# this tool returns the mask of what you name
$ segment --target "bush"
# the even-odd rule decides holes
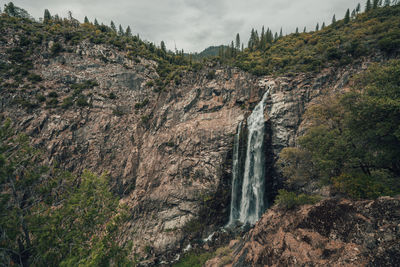
[[[73,104],[73,99],[72,97],[68,97],[64,99],[62,104],[61,105],[62,108],[66,109],[72,106]]]
[[[215,70],[211,70],[207,73],[206,78],[209,80],[215,79],[216,75],[216,74]]]
[[[31,74],[28,75],[27,79],[32,82],[34,83],[39,82],[43,80],[41,76],[36,74],[31,73]]]
[[[275,204],[283,208],[290,209],[292,209],[299,206],[307,204],[314,204],[321,200],[321,197],[317,196],[313,196],[304,194],[300,194],[298,195],[294,192],[289,192],[283,189],[278,191],[278,194],[275,201]]]
[[[112,91],[109,95],[109,98],[112,99],[116,99],[117,97]]]
[[[392,196],[400,193],[400,182],[395,178],[388,173],[383,171],[376,171],[370,175],[372,176],[367,175],[357,174],[351,175],[345,173],[339,176],[332,179],[333,185],[335,189],[339,192],[344,194],[354,199],[373,199],[377,198],[381,196]]]
[[[57,92],[53,91],[49,93],[48,96],[52,98],[57,98],[58,96]]]
[[[206,252],[201,254],[195,252],[191,252],[187,254],[179,261],[179,262],[173,265],[173,267],[200,267],[204,265],[206,261],[214,257],[214,253],[210,252]]]
[[[76,101],[77,106],[82,107],[88,106],[89,105],[87,101],[87,97],[84,95],[80,94],[79,96],[78,94],[78,97]]]
[[[50,49],[51,54],[54,56],[58,55],[59,53],[63,51],[63,48],[61,44],[57,42],[54,42],[54,43]]]

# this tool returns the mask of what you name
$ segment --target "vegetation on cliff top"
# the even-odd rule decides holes
[[[316,72],[325,67],[351,64],[362,58],[381,53],[385,56],[392,56],[399,52],[400,42],[400,5],[389,6],[385,4],[382,8],[378,6],[366,10],[363,14],[358,6],[353,12],[351,16],[346,12],[345,18],[337,21],[333,20],[332,25],[320,27],[317,25],[315,31],[296,32],[286,36],[279,34],[272,35],[271,31],[263,28],[260,35],[253,29],[248,43],[248,47],[240,50],[240,43],[232,44],[226,49],[221,50],[218,58],[221,62],[239,67],[256,75],[266,75],[271,74],[278,75],[282,74],[286,75],[303,72]]]

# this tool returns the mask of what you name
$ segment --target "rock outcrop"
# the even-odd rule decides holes
[[[285,211],[275,207],[269,210],[249,232],[239,241],[231,242],[230,260],[225,266],[400,266],[400,198],[382,197],[373,201],[351,201],[344,199],[327,199],[315,205],[304,206],[297,210]],[[220,257],[208,261],[206,266],[223,266],[224,260]]]
[[[61,167],[78,174],[86,169],[99,173],[108,172],[114,190],[131,209],[131,217],[121,237],[121,242],[132,240],[134,244],[134,253],[140,253],[151,262],[164,258],[171,259],[193,239],[204,237],[227,222],[229,216],[231,164],[233,137],[239,122],[243,121],[262,96],[268,86],[272,87],[265,113],[267,128],[267,184],[270,202],[280,183],[273,166],[278,153],[283,147],[295,144],[296,136],[301,132],[302,116],[308,105],[320,95],[343,91],[350,77],[364,68],[364,64],[336,69],[328,68],[315,75],[302,74],[292,77],[256,77],[234,68],[209,65],[198,71],[186,71],[181,73],[179,82],[172,83],[160,91],[150,82],[158,77],[155,62],[143,59],[131,60],[127,55],[108,46],[83,42],[78,45],[66,47],[64,52],[57,56],[50,56],[49,46],[44,45],[34,61],[34,71],[42,77],[43,81],[13,90],[1,90],[0,112],[3,117],[11,118],[16,129],[29,135],[34,145],[43,150],[49,164],[57,164]],[[95,79],[98,85],[75,92],[72,85]],[[61,106],[76,93],[84,95],[85,103]],[[18,43],[11,38],[8,44],[1,48],[1,53]],[[34,107],[21,105],[21,99],[35,102]],[[210,71],[215,71],[215,78],[206,77]],[[39,96],[44,96],[47,100],[41,103]]]

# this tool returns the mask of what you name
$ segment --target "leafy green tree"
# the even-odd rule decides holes
[[[44,15],[43,22],[45,23],[49,23],[49,22],[51,19],[51,15],[48,9],[45,9],[44,11]]]
[[[350,11],[351,10],[347,9],[344,19],[344,23],[347,24],[350,22]]]
[[[300,147],[295,148],[289,148],[282,150],[279,162],[283,173],[291,187],[296,189],[313,180],[323,184],[330,184],[338,191],[354,198],[373,198],[383,195],[395,195],[400,193],[400,60],[393,60],[385,64],[380,65],[376,64],[354,80],[355,87],[349,92],[340,97],[334,98],[327,98],[319,105],[315,105],[307,111],[306,118],[313,124],[299,140]]]
[[[8,15],[8,16],[22,18],[26,18],[30,19],[31,17],[28,12],[24,9],[21,8],[14,5],[13,2],[9,2],[9,3],[4,5],[4,13]]]

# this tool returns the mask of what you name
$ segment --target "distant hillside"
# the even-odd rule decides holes
[[[219,51],[221,51],[221,49],[225,49],[228,47],[224,45],[219,45],[221,46],[211,46],[205,49],[199,53],[196,53],[192,54],[192,58],[195,60],[200,60],[204,58],[216,57],[219,56]]]

